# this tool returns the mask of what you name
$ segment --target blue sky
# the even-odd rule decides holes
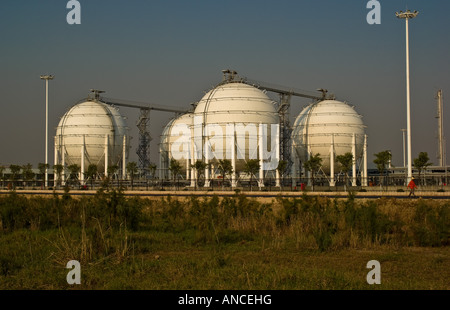
[[[305,0],[190,1],[172,0],[157,1],[81,0],[81,25],[67,25],[66,0],[3,0],[0,9],[0,131],[0,165],[44,162],[45,120],[45,101],[44,82],[39,79],[40,74],[54,74],[56,79],[50,83],[50,142],[60,118],[74,103],[87,96],[90,88],[106,90],[106,96],[165,105],[185,107],[201,98],[203,94],[221,80],[221,70],[229,68],[248,78],[311,91],[323,87],[335,94],[338,99],[348,101],[363,116],[369,138],[369,160],[373,160],[373,154],[388,149],[393,151],[393,164],[399,166],[403,163],[401,129],[406,127],[405,50],[405,23],[395,17],[395,11],[408,9],[420,11],[419,17],[410,22],[412,143],[413,159],[421,151],[427,151],[432,161],[436,163],[437,139],[436,104],[434,98],[438,89],[444,90],[445,122],[450,110],[446,106],[446,95],[450,90],[450,21],[445,14],[450,8],[448,1],[381,0],[381,25],[370,25],[366,23],[367,1]],[[162,127],[174,115],[152,111],[150,130],[154,139],[151,145],[152,161],[158,162],[157,146]],[[135,127],[138,111],[122,108],[121,113],[126,116],[134,138],[130,160],[136,160],[137,131]],[[291,114],[294,118],[309,101],[305,99],[293,99]],[[445,133],[450,138],[450,127],[444,123]],[[49,158],[54,158],[51,146]]]

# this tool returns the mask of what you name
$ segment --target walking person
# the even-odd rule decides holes
[[[408,187],[410,190],[409,196],[407,197],[411,197],[412,194],[415,198],[416,197],[415,192],[415,190],[417,187],[414,181],[415,179],[416,178],[412,177],[410,183],[409,181]]]

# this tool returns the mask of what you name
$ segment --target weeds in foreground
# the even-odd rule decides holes
[[[238,193],[232,197],[192,198],[185,200],[175,199],[169,196],[158,200],[153,200],[136,197],[127,199],[119,189],[108,192],[99,191],[96,196],[73,199],[66,192],[62,198],[56,195],[50,198],[34,197],[28,198],[13,193],[0,199],[0,234],[9,234],[19,230],[56,232],[53,239],[47,238],[52,247],[51,258],[61,263],[69,258],[87,262],[109,259],[119,261],[124,259],[133,251],[144,248],[133,239],[133,235],[171,233],[180,236],[185,244],[210,244],[218,247],[249,242],[254,242],[264,248],[290,246],[315,249],[321,251],[382,245],[405,246],[448,246],[450,238],[450,213],[448,202],[420,200],[415,202],[387,199],[356,201],[352,195],[344,200],[307,196],[296,198],[277,198],[270,204],[261,203]],[[10,268],[6,257],[0,257],[6,269]]]
[[[0,287],[41,288],[65,288],[66,262],[76,259],[83,265],[83,283],[85,287],[117,289],[139,288],[180,289],[240,288],[247,289],[288,289],[311,288],[315,289],[360,288],[364,286],[365,264],[370,258],[359,249],[378,249],[386,244],[388,250],[378,258],[386,269],[393,261],[413,270],[392,287],[421,287],[430,288],[435,286],[447,288],[445,272],[448,259],[445,255],[450,236],[449,205],[445,201],[383,199],[366,201],[356,200],[351,195],[346,199],[333,199],[309,196],[288,199],[279,196],[270,203],[262,203],[238,193],[232,197],[223,197],[178,199],[169,196],[155,200],[144,198],[126,198],[120,190],[106,192],[100,191],[93,197],[72,198],[69,193],[48,198],[34,197],[27,198],[14,193],[0,198]],[[416,256],[419,263],[410,267],[412,250],[407,255],[398,253],[398,248],[439,247],[440,255]],[[430,271],[439,282],[429,280],[423,287],[421,282],[412,283],[408,275],[416,275],[419,264],[426,271],[420,276],[427,277]],[[330,255],[337,257],[343,266],[321,266]],[[354,264],[361,265],[362,280],[355,280],[352,270]],[[356,254],[364,257],[346,259],[341,256]]]

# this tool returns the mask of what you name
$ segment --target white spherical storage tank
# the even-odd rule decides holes
[[[279,117],[275,102],[268,97],[265,92],[255,87],[239,81],[231,81],[220,84],[205,94],[195,107],[193,123],[193,154],[192,163],[196,160],[202,160],[208,163],[217,163],[218,160],[225,159],[232,161],[235,172],[239,173],[243,168],[245,162],[251,159],[258,159],[262,164],[264,159],[274,159],[278,146],[277,142],[279,126]],[[263,156],[262,151],[271,155]]]
[[[303,109],[296,119],[293,127],[292,138],[294,155],[299,162],[303,163],[308,160],[309,156],[319,154],[322,159],[322,171],[326,174],[330,174],[330,167],[335,164],[330,162],[331,155],[333,151],[335,157],[346,153],[350,153],[354,154],[354,161],[364,159],[364,149],[366,139],[365,130],[365,126],[362,120],[362,116],[357,113],[354,108],[347,103],[335,100],[324,100],[322,101],[313,103]],[[336,166],[336,172],[340,168]]]
[[[270,130],[271,125],[279,125],[279,117],[276,108],[276,103],[269,98],[264,92],[252,86],[238,82],[233,82],[218,86],[204,95],[195,108],[193,128],[194,138],[194,144],[198,155],[202,149],[204,157],[206,155],[205,144],[211,149],[213,157],[208,159],[232,159],[227,139],[227,130],[235,136],[237,166],[240,168],[245,160],[258,158],[259,140],[258,142],[259,125],[268,125],[267,129]],[[230,132],[234,127],[234,133]]]
[[[174,159],[178,161],[184,173],[189,169],[190,163],[190,144],[192,135],[193,113],[185,113],[170,120],[163,130],[160,141],[160,166],[163,172],[164,178],[168,176],[168,171],[171,159]]]
[[[108,166],[116,165],[120,167],[123,165],[127,152],[129,148],[128,128],[125,120],[116,108],[99,101],[86,99],[86,101],[76,104],[66,112],[60,121],[56,131],[55,142],[55,162],[61,163],[66,166],[77,164],[82,170],[87,168],[90,164],[95,164],[100,172],[107,171]]]

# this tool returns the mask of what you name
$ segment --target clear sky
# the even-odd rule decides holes
[[[450,138],[450,127],[447,122],[450,111],[446,97],[450,92],[450,20],[447,15],[450,8],[450,2],[438,0],[381,0],[381,25],[370,25],[365,21],[369,11],[366,0],[230,0],[226,1],[206,0],[81,0],[81,25],[68,25],[66,21],[66,0],[2,0],[0,9],[0,165],[44,162],[45,146],[45,87],[39,76],[52,73],[56,78],[50,84],[50,106],[49,119],[50,137],[49,160],[53,165],[53,137],[60,117],[79,100],[86,97],[92,88],[105,90],[107,97],[183,107],[198,100],[222,78],[221,70],[229,68],[248,78],[313,91],[318,88],[326,88],[340,100],[347,101],[363,116],[369,138],[369,161],[373,161],[373,153],[392,149],[393,165],[403,165],[401,129],[406,127],[405,28],[405,22],[394,17],[396,11],[408,9],[421,11],[419,16],[410,22],[412,143],[413,159],[421,151],[427,151],[432,161],[436,163],[437,144],[436,95],[438,88],[444,91],[445,135]],[[151,121],[151,160],[158,163],[158,142],[162,128],[173,115],[162,112],[152,112]],[[136,125],[138,111],[122,108],[121,113],[127,117],[133,140],[130,160],[138,161],[135,152],[138,139]],[[293,99],[291,114],[294,118],[309,101],[305,99]]]

